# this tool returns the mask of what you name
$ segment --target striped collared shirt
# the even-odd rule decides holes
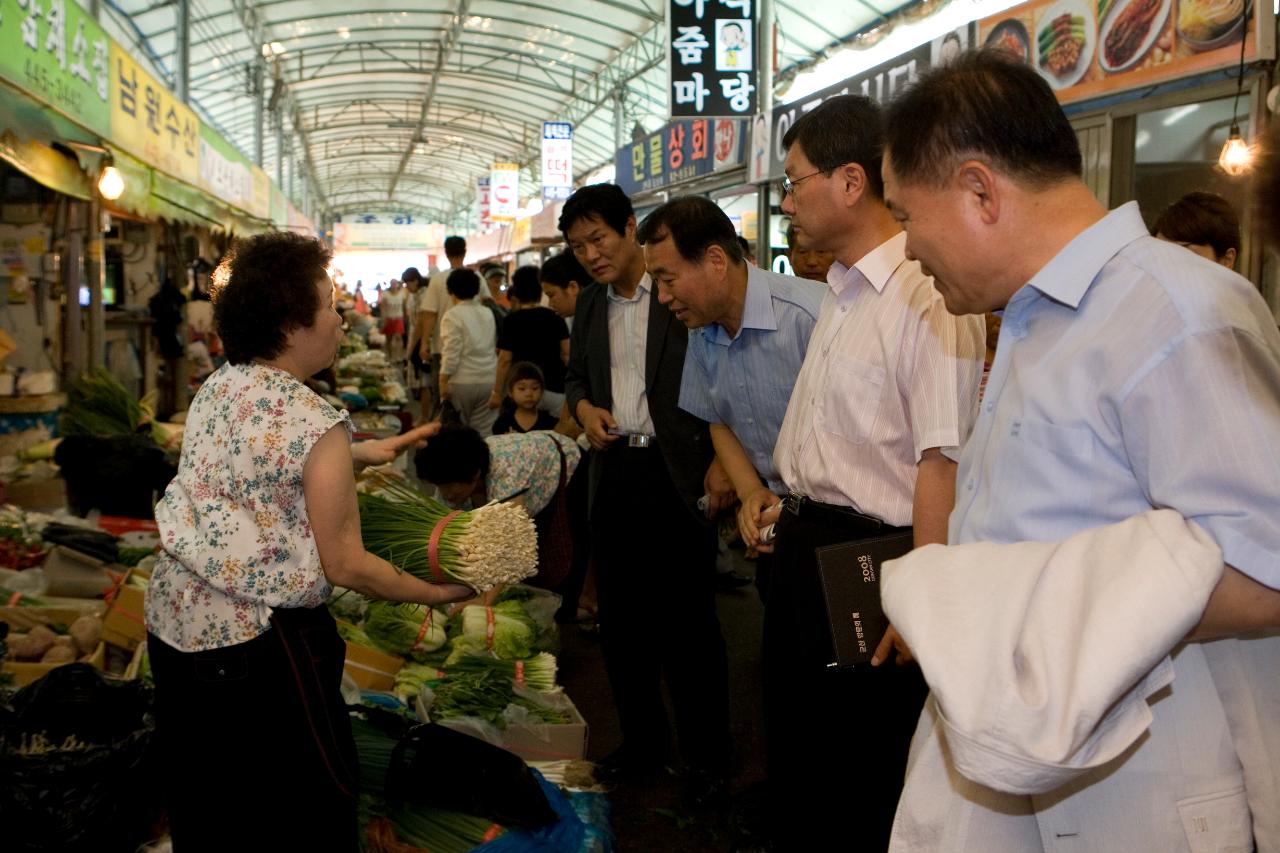
[[[612,414],[622,432],[653,435],[655,431],[648,405],[645,378],[648,324],[651,294],[651,276],[646,272],[640,280],[634,295],[629,299],[619,296],[610,284],[607,290],[612,410]]]
[[[774,450],[776,463],[787,488],[820,501],[852,507],[894,525],[911,525],[917,464],[924,450],[936,447],[954,455],[972,428],[986,343],[981,316],[953,317],[917,262],[905,259],[905,234],[898,233],[848,268],[836,262],[828,274],[829,287]]]

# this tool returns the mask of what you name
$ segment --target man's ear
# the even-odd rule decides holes
[[[865,193],[868,185],[868,179],[865,171],[861,165],[856,163],[848,163],[836,170],[833,178],[843,181],[844,185],[843,193],[847,206],[851,207],[857,203]]]
[[[977,160],[970,160],[961,164],[957,169],[953,180],[956,186],[963,194],[963,202],[966,209],[975,212],[984,224],[993,225],[998,221],[1005,188],[1005,184],[987,164]]]

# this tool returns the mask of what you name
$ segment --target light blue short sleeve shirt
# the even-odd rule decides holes
[[[786,491],[773,459],[773,452],[796,378],[801,368],[826,289],[818,283],[748,266],[747,290],[741,330],[733,338],[717,323],[690,332],[679,401],[680,408],[710,423],[727,425],[744,447],[755,468],[773,492]]]
[[[1153,507],[1173,509],[1204,527],[1222,548],[1227,563],[1271,588],[1280,588],[1280,332],[1262,297],[1249,281],[1178,246],[1149,236],[1135,202],[1116,209],[1080,235],[1012,297],[1005,311],[996,356],[978,418],[958,466],[956,506],[950,520],[950,542],[1058,541],[1084,529],[1120,521]]]

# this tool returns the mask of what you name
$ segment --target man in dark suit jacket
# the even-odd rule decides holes
[[[694,805],[711,804],[724,795],[729,759],[727,659],[715,607],[715,532],[696,505],[714,456],[707,423],[678,408],[688,330],[657,298],[635,237],[636,221],[630,201],[618,186],[601,184],[582,188],[566,202],[558,224],[576,258],[600,286],[584,289],[576,307],[566,385],[567,404],[596,450],[590,472],[590,515],[597,576],[602,647],[624,738],[623,746],[601,762],[600,776],[619,782],[657,773],[666,761],[671,737],[660,689],[664,674],[672,701],[681,754],[690,772],[688,793]]]

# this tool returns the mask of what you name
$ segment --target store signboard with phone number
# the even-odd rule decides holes
[[[1241,37],[1245,38],[1245,62],[1275,57],[1275,28],[1272,3],[1246,0],[1034,0],[978,22],[978,45],[1004,49],[1045,76],[1063,103],[1076,102],[1235,65],[1240,61]]]

